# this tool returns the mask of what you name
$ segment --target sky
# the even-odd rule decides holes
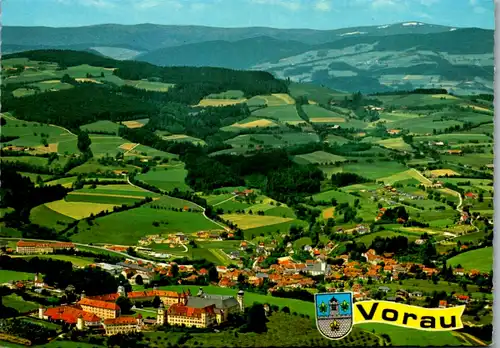
[[[369,25],[380,25],[412,21],[460,27],[474,27],[494,29],[494,0],[489,0],[2,0],[2,25],[69,27],[109,23],[120,24],[134,24],[147,23],[177,25],[201,25],[217,27],[240,27],[261,26],[279,28],[292,28],[333,29]]]

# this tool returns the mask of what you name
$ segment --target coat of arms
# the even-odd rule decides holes
[[[340,292],[338,293],[323,293],[315,294],[316,322],[318,330],[320,331],[322,335],[329,339],[340,339],[348,335],[352,329],[353,321],[353,313],[352,309],[353,301],[352,293],[348,292]]]

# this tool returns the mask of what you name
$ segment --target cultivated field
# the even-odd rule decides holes
[[[144,126],[144,125],[148,123],[149,119],[140,119],[138,120],[124,121],[120,123],[122,124],[128,128],[140,128]]]
[[[127,240],[127,244],[134,245],[142,237],[146,235],[176,233],[181,232],[188,234],[200,231],[220,230],[222,228],[204,217],[201,213],[185,212],[179,212],[152,208],[157,202],[152,202],[141,207],[97,218],[91,226],[84,221],[80,222],[78,225],[79,232],[70,238],[76,242],[87,243],[91,242],[96,243],[109,243],[122,244]],[[158,222],[158,228],[152,223]]]
[[[243,230],[251,229],[263,226],[273,225],[291,221],[294,219],[289,218],[285,218],[274,216],[264,216],[244,214],[226,214],[222,215],[223,219],[231,221]]]
[[[346,122],[345,118],[342,115],[323,108],[316,105],[304,105],[303,108],[304,112],[309,116],[310,122],[315,123],[337,124]]]
[[[56,212],[69,217],[77,220],[82,219],[88,217],[92,214],[97,214],[103,211],[112,211],[116,205],[108,204],[97,203],[79,202],[74,202],[63,200],[60,200],[51,202],[45,204],[48,208]]]
[[[206,145],[205,141],[204,140],[193,137],[183,134],[173,134],[175,135],[162,136],[162,139],[167,141],[180,142],[187,142],[192,143],[196,145]]]
[[[398,173],[387,177],[381,178],[378,180],[382,181],[387,184],[394,184],[400,181],[411,180],[409,179],[414,179],[427,186],[432,185],[432,181],[424,177],[421,173],[414,169],[410,169],[403,172]]]
[[[204,98],[206,99],[243,99],[244,97],[244,92],[240,90],[230,90],[216,94],[211,94]]]
[[[332,154],[322,151],[317,151],[312,153],[301,155],[294,156],[293,160],[297,163],[302,164],[331,164],[339,162],[343,162],[347,160],[344,157]]]
[[[181,191],[191,191],[191,188],[185,183],[185,179],[187,174],[187,169],[186,171],[182,165],[180,166],[172,166],[160,168],[156,168],[156,170],[151,170],[144,174],[139,174],[136,178],[149,184],[157,187],[162,190],[169,191],[173,190],[175,187]]]
[[[173,84],[159,82],[155,82],[144,80],[126,80],[125,83],[126,85],[134,87],[139,89],[143,89],[148,91],[165,92],[176,85]]]
[[[256,117],[270,118],[282,122],[292,124],[296,124],[306,122],[300,118],[297,113],[296,109],[294,105],[281,105],[279,106],[269,107],[255,111],[253,114]]]
[[[90,133],[101,132],[107,132],[117,134],[120,126],[116,123],[109,121],[104,120],[106,121],[99,121],[89,124],[80,127],[80,129],[86,131]]]
[[[447,264],[453,266],[460,265],[466,270],[470,270],[474,269],[483,272],[488,272],[492,270],[493,264],[493,247],[487,247],[466,252],[453,257],[451,259],[447,260]]]
[[[412,151],[412,149],[410,145],[405,142],[404,141],[401,137],[397,138],[393,138],[376,141],[376,143],[387,148],[400,151]]]
[[[270,128],[279,126],[275,121],[268,119],[253,117],[249,117],[245,119],[235,123],[229,126],[220,128],[223,131],[233,131],[238,132],[243,129],[260,128]]]
[[[283,147],[292,145],[305,144],[313,142],[319,142],[319,138],[317,134],[313,133],[284,133],[282,134],[250,134],[240,135],[226,141],[224,142],[236,148],[241,147],[249,148],[254,148],[258,146],[265,147]]]

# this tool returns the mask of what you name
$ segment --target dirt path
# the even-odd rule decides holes
[[[138,142],[137,144],[136,144],[131,148],[124,153],[124,156],[128,154],[129,152],[133,151],[136,147],[140,145]]]
[[[214,205],[212,206],[214,207],[218,205],[222,204],[231,200],[235,199],[236,196],[233,196],[225,200]]]

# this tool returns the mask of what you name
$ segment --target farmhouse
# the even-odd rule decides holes
[[[3,148],[4,151],[28,151],[29,149],[29,148],[22,146],[8,146]]]
[[[398,129],[390,129],[386,131],[388,132],[387,133],[391,135],[396,135],[400,133],[402,131]]]
[[[456,149],[450,149],[452,150],[447,150],[447,153],[450,155],[460,155],[462,154],[462,150]]]
[[[246,189],[242,191],[236,190],[232,194],[240,197],[246,197],[253,193],[253,190],[247,189]]]
[[[469,199],[477,199],[478,196],[475,194],[471,192],[467,192],[466,194],[465,192],[465,197]]]
[[[76,246],[72,243],[62,242],[52,243],[30,242],[19,240],[16,245],[16,252],[20,254],[31,254],[48,253],[52,253],[55,251],[53,250],[71,249]]]

